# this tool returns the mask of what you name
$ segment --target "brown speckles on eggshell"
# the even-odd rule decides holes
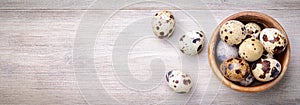
[[[274,44],[274,43],[279,41],[279,37],[274,37],[274,39],[273,40],[269,40],[269,42],[270,42]]]
[[[226,61],[226,62],[230,62],[234,59],[232,58],[231,58]]]
[[[284,45],[288,44],[287,43],[287,40],[285,38],[284,40]]]
[[[198,41],[200,41],[200,38],[195,38],[197,39],[193,39],[192,42],[195,43]]]
[[[277,62],[276,67],[280,67],[280,64],[278,63]]]
[[[170,29],[169,32],[169,34],[171,34],[173,30],[174,29]]]
[[[177,84],[180,82],[177,80],[174,82]]]
[[[200,37],[204,37],[203,36],[200,32],[196,32],[196,35],[197,33]]]
[[[187,75],[182,75],[183,78],[187,77],[185,76]]]
[[[197,49],[198,53],[202,48],[202,45],[200,45]]]
[[[271,76],[269,76],[274,78],[278,76],[280,72],[278,71],[276,67],[273,67],[271,72]]]
[[[248,31],[249,34],[253,34],[255,32],[252,31]]]
[[[264,34],[263,37],[263,41],[267,42],[268,40],[268,38],[266,34]]]
[[[160,35],[163,36],[164,34],[164,32],[160,32]]]
[[[191,84],[191,80],[189,79],[184,79],[183,82],[184,85],[187,85]]]
[[[169,82],[169,78],[167,74],[165,77],[166,77],[166,81]]]
[[[184,53],[185,53],[184,50],[180,49],[181,52]]]
[[[182,38],[181,36],[180,41],[183,41],[183,37]]]
[[[170,15],[170,18],[173,19],[174,19],[173,15]]]
[[[245,27],[242,27],[241,30],[244,31],[245,29]]]
[[[265,79],[265,75],[263,74],[259,76],[259,78],[264,79]]]
[[[228,40],[228,36],[225,36],[225,40]]]
[[[246,39],[249,38],[253,37],[250,35],[246,35]]]
[[[237,73],[235,74],[240,74],[242,72],[238,69],[234,71]]]
[[[262,62],[261,63],[263,66],[262,70],[266,73],[268,73],[270,70],[270,61],[265,60]]]

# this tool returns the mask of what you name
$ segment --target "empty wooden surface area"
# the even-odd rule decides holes
[[[298,46],[300,41],[300,34],[299,30],[300,22],[300,0],[242,0],[238,1],[234,0],[209,0],[205,1],[193,0],[189,1],[183,0],[154,1],[116,0],[6,0],[0,0],[0,104],[194,104],[280,104],[289,105],[300,104],[300,55],[300,47]],[[288,35],[291,48],[291,59],[287,72],[281,81],[272,88],[266,91],[257,93],[243,93],[232,90],[223,85],[215,76],[211,71],[207,58],[207,46],[212,32],[222,20],[231,15],[243,11],[255,11],[264,13],[276,19],[283,27]],[[192,27],[199,26],[206,32],[206,45],[201,53],[194,57],[184,56],[164,40],[155,39],[151,32],[151,24],[148,24],[153,14],[159,9],[168,9],[175,13],[175,17],[178,21],[177,29],[174,33],[179,34]],[[198,59],[197,70],[185,71],[192,75],[194,81],[194,85],[191,92],[187,94],[178,94],[173,92],[167,85],[164,80],[164,74],[169,68],[174,69],[182,67],[175,64],[181,64],[180,59],[194,59]],[[128,40],[136,35],[135,33],[146,35],[138,43],[145,43],[147,47],[137,44],[128,48],[130,52],[122,53],[118,52],[115,48],[122,48],[123,44],[116,42],[122,39],[121,35],[125,35]],[[125,66],[116,62],[122,61],[128,62],[130,73],[115,71],[116,66],[121,67]],[[117,77],[132,77],[138,79],[140,84],[129,85],[132,82],[121,79],[117,79]],[[160,71],[150,71],[160,69],[159,63],[152,63],[162,61],[155,59],[160,57],[165,64],[166,70]],[[152,86],[153,83],[154,88],[143,88],[142,84]],[[161,52],[149,52],[149,51],[158,49],[162,48]],[[170,37],[170,43],[179,36],[175,34],[172,40]],[[147,58],[154,58],[154,61],[149,63]],[[126,61],[120,57],[128,57]],[[132,27],[134,25],[147,27]],[[136,85],[141,87],[131,88]],[[134,28],[138,28],[133,32]],[[113,54],[121,54],[117,56]]]

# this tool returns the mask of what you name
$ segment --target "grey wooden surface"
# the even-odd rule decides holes
[[[128,5],[134,1],[104,0],[97,7],[91,8],[97,1],[91,0],[1,0],[0,4],[0,104],[92,104],[82,89],[89,90],[89,87],[83,89],[77,77],[75,69],[73,51],[79,28],[85,24],[81,23],[90,12],[94,12],[89,19],[103,17],[104,20],[111,18],[110,22],[105,23],[102,34],[108,34],[115,33],[119,27],[127,27],[122,25],[124,21],[129,21],[135,17],[149,15],[159,9],[164,9],[166,8],[154,5],[146,5],[143,7],[136,7],[134,6],[124,7],[124,4]],[[289,37],[291,48],[291,61],[287,72],[282,81],[274,87],[266,91],[258,93],[242,93],[234,91],[226,87],[219,82],[210,71],[206,55],[208,47],[198,56],[202,65],[202,72],[198,72],[199,78],[211,78],[196,81],[197,86],[192,93],[187,94],[188,101],[178,103],[197,104],[291,104],[300,104],[300,82],[299,78],[300,74],[299,68],[300,68],[299,48],[300,34],[299,30],[300,22],[300,0],[260,0],[255,1],[243,0],[239,1],[231,0],[215,0],[203,1],[204,6],[196,6],[199,1],[194,1],[162,1],[172,4],[180,4],[181,10],[191,14],[202,13],[198,11],[207,11],[211,13],[216,23],[218,23],[232,14],[242,11],[250,10],[264,13],[273,17],[283,26]],[[109,53],[112,49],[101,48],[106,45],[113,45],[112,41],[114,37],[106,36],[101,36],[101,32],[94,44],[104,45],[95,47],[95,66],[100,80],[106,91],[109,95],[123,104],[159,104],[159,101],[166,100],[164,104],[176,104],[176,102],[168,101],[168,95],[175,94],[162,82],[161,90],[145,91],[147,92],[139,91],[129,90],[118,82],[110,78],[111,73],[109,64],[105,66],[106,60],[110,58],[111,54],[104,54],[105,50]],[[100,95],[93,100],[99,104],[108,103]],[[144,79],[145,73],[141,72],[134,72],[138,78]],[[120,17],[110,16],[117,11],[120,11]],[[138,14],[144,10],[146,14]],[[137,15],[127,15],[135,12]],[[207,35],[207,42],[211,36]],[[175,12],[180,10],[172,8]],[[108,37],[107,41],[102,37]],[[209,75],[201,74],[202,73],[209,73]],[[112,104],[119,104],[117,101]],[[195,15],[199,17],[204,15]],[[122,23],[113,23],[117,21]],[[200,26],[205,29],[206,26]],[[85,83],[89,83],[88,79]],[[209,89],[205,88],[206,85]]]

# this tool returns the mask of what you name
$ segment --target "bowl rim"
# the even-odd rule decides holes
[[[273,18],[265,14],[260,12],[248,11],[242,11],[244,12],[239,12],[232,15],[221,21],[221,22],[215,29],[211,36],[208,46],[208,54],[209,64],[211,68],[211,69],[217,77],[223,84],[232,89],[237,91],[244,92],[259,92],[264,91],[269,89],[278,83],[283,77],[288,67],[290,60],[290,42],[286,33],[283,27]],[[285,36],[287,39],[287,43],[288,43],[286,48],[285,55],[286,56],[285,60],[282,60],[282,69],[280,75],[275,79],[269,82],[257,86],[253,86],[249,87],[243,86],[238,85],[230,81],[223,76],[219,69],[219,67],[216,61],[215,52],[215,50],[218,38],[219,38],[219,30],[220,28],[226,21],[236,19],[242,16],[254,16],[266,19],[270,19],[268,20],[275,25],[278,30],[282,31]]]

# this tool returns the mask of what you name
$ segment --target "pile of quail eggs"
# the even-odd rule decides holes
[[[250,86],[254,81],[258,81],[263,83],[274,80],[281,72],[281,65],[279,61],[274,56],[283,52],[286,48],[287,44],[287,40],[284,34],[279,30],[275,28],[266,28],[262,29],[258,24],[254,22],[250,22],[245,25],[241,22],[237,20],[229,20],[222,25],[219,31],[221,41],[220,39],[216,49],[217,55],[217,59],[222,62],[220,66],[220,70],[224,76],[226,78],[231,81],[244,86]]]
[[[175,29],[175,23],[176,23],[174,15],[170,11],[162,10],[155,13],[155,14],[152,18],[152,28],[154,35],[161,39],[167,38],[171,37]],[[200,53],[203,48],[205,44],[205,35],[203,31],[199,30],[192,30],[188,32],[187,32],[179,38],[178,47],[182,53],[186,54],[191,56]],[[182,93],[186,93],[189,92],[189,91],[192,86],[192,81],[190,76],[189,75],[178,70],[172,70],[170,71],[169,71],[165,74],[166,80],[169,86],[176,92]]]

